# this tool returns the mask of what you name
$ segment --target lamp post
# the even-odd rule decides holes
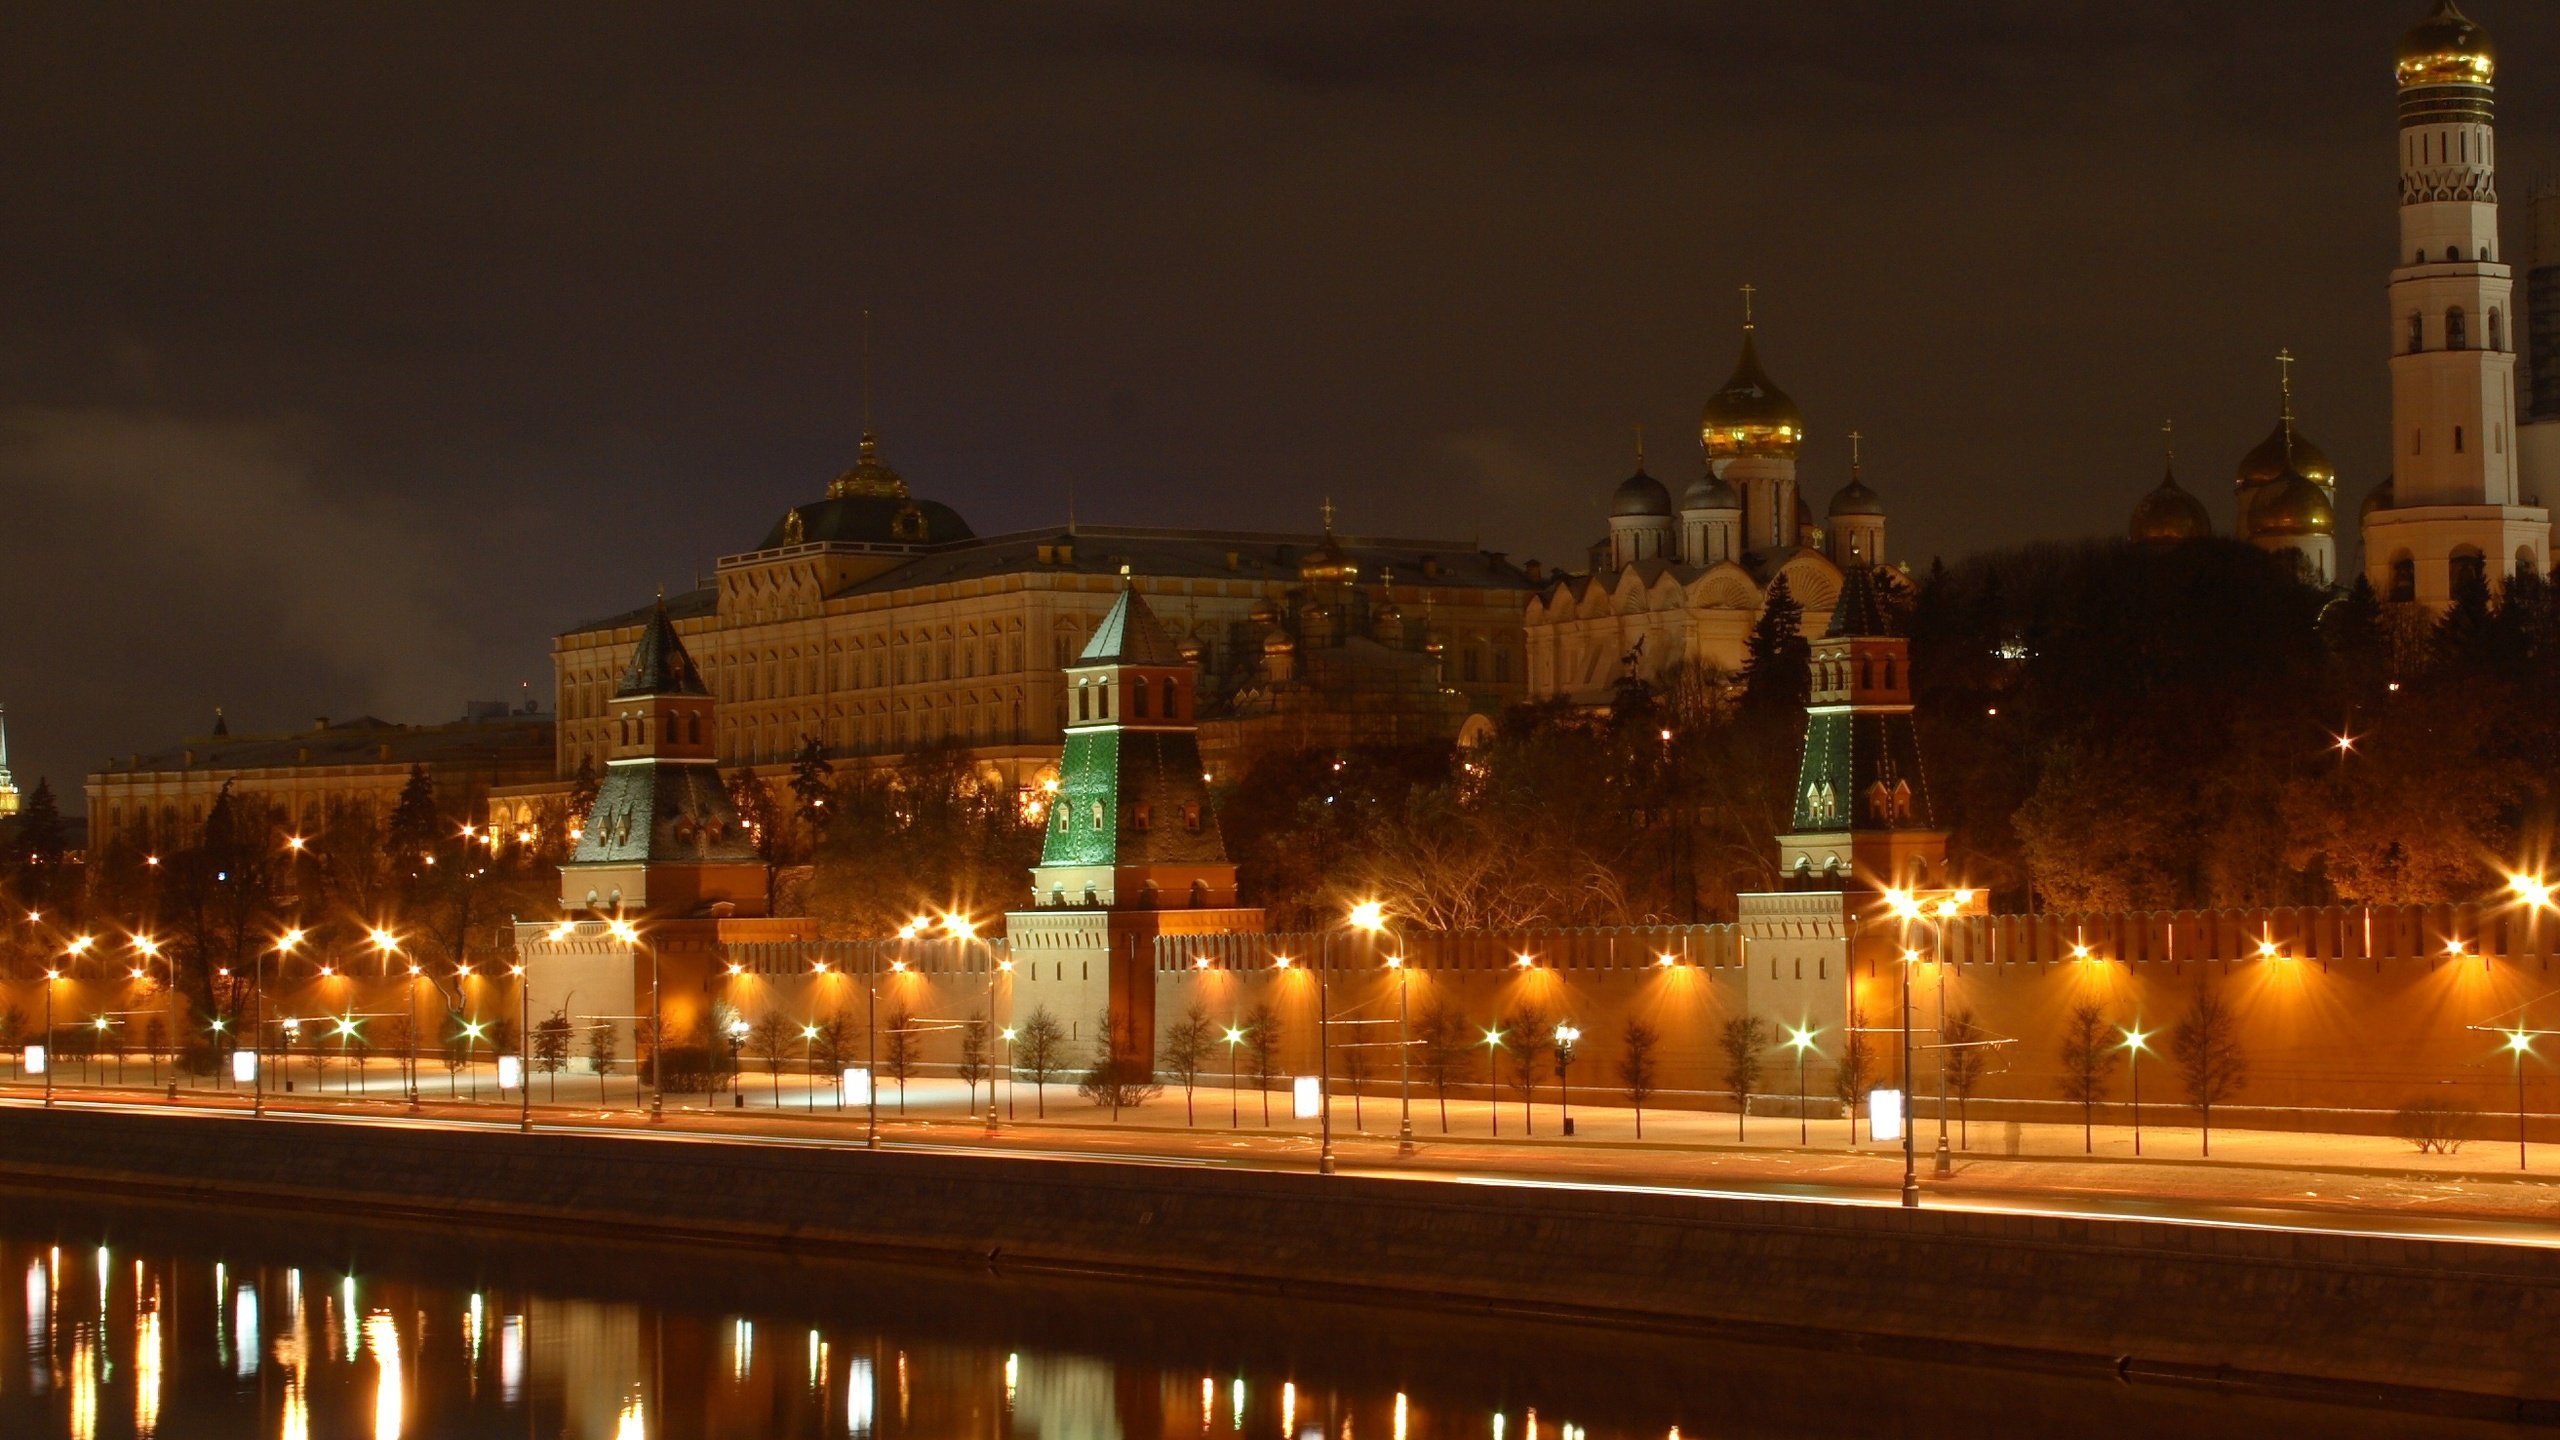
[[[44,1084],[44,1106],[50,1108],[53,1104],[55,1084],[56,1054],[52,1042],[55,1026],[55,991],[63,976],[61,968],[47,970],[45,992]],[[73,962],[93,944],[91,937],[83,935],[69,942],[66,958]]]
[[[2150,1033],[2141,1029],[2138,1015],[2133,1026],[2123,1031],[2124,1041],[2122,1046],[2128,1053],[2131,1082],[2132,1106],[2133,1151],[2138,1158],[2142,1153],[2141,1108],[2139,1077],[2139,1061],[2146,1048]]]
[[[814,1097],[816,1089],[814,1066],[814,1042],[819,1030],[814,1024],[804,1023],[801,1028],[804,1041],[804,1071],[809,1075],[809,1082],[806,1088],[806,1109],[814,1114]]]
[[[531,1112],[529,982],[526,965],[519,961],[511,970],[518,991],[519,1013],[518,1043],[520,1107],[519,1132],[530,1133],[533,1127]]]
[[[1238,1064],[1238,1047],[1243,1039],[1243,1030],[1232,1025],[1226,1029],[1224,1038],[1230,1049],[1230,1075],[1231,1129],[1240,1129],[1240,1098]]]
[[[1574,1126],[1570,1111],[1569,1070],[1575,1048],[1583,1032],[1568,1023],[1559,1023],[1554,1030],[1556,1065],[1559,1082],[1563,1134],[1569,1137],[1574,1134]]]
[[[1399,1157],[1410,1157],[1416,1153],[1411,1117],[1411,1043],[1409,1033],[1409,970],[1405,956],[1400,953],[1387,958],[1386,965],[1397,973],[1399,1074],[1399,1124],[1397,1153]],[[1352,907],[1348,921],[1353,927],[1378,936],[1386,935],[1388,927],[1382,902],[1364,901]]]
[[[162,966],[164,981],[163,1008],[168,1012],[164,1020],[167,1043],[174,1048],[180,1048],[180,1023],[177,1011],[174,960],[166,956],[154,938],[147,935],[136,935],[133,946],[145,963],[136,967],[137,978],[147,978],[149,961],[159,961]],[[167,1099],[176,1101],[178,1088],[177,1067],[173,1064],[167,1087]]]
[[[609,924],[609,933],[617,941],[638,948],[645,948],[650,962],[650,982],[649,1021],[652,1045],[650,1123],[663,1123],[664,1075],[664,1039],[661,1005],[661,978],[659,957],[655,946],[643,947],[636,927],[618,917]]]
[[[264,1076],[263,959],[262,955],[253,958],[253,1022],[251,1038],[253,1081],[253,1116],[261,1116],[263,1112]],[[298,927],[287,929],[273,948],[279,957],[279,967],[304,940],[305,932]]]
[[[1498,1138],[1499,1130],[1498,1055],[1503,1032],[1497,1028],[1489,1028],[1484,1032],[1488,1055],[1488,1093],[1492,1136]]]
[[[1800,1026],[1791,1028],[1788,1044],[1795,1051],[1796,1095],[1800,1126],[1800,1147],[1809,1146],[1809,1117],[1807,1109],[1805,1070],[1807,1052],[1813,1047],[1815,1030]]]
[[[406,989],[407,1022],[404,1028],[404,1065],[407,1109],[414,1113],[422,1109],[417,1078],[417,1047],[418,1011],[416,988],[423,968],[413,962],[409,967],[409,977]],[[376,950],[383,973],[387,976],[393,956],[400,953],[398,937],[385,928],[373,927],[367,937]]]
[[[2516,1029],[2506,1040],[2506,1049],[2516,1060],[2516,1168],[2524,1169],[2524,1057],[2534,1052],[2534,1037],[2531,1030],[2524,1030],[2524,1020],[2516,1020]],[[46,1080],[54,1076],[54,1066],[45,1066]]]
[[[1935,1047],[1938,1059],[1937,1133],[1932,1170],[1939,1178],[1953,1174],[1947,1120],[1948,1097],[1945,1058],[1945,984],[1944,925],[1975,898],[1972,889],[1956,889],[1925,906],[1913,896],[1898,890],[1886,891],[1887,902],[1906,929],[1914,922],[1929,928],[1937,968],[1940,1044]],[[1905,947],[1901,966],[1903,1125],[1905,1172],[1901,1198],[1904,1208],[1917,1208],[1916,1134],[1912,1122],[1912,1061],[1913,1057],[1911,969],[1918,961],[1918,951]]]
[[[1329,1000],[1329,978],[1319,975],[1319,1082],[1321,1138],[1319,1164],[1319,1174],[1334,1174],[1336,1166],[1332,1143],[1329,1055],[1329,1027],[1331,1016]]]

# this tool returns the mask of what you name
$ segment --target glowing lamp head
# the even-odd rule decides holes
[[[1533,955],[1522,953],[1516,956],[1514,963],[1516,968],[1525,969],[1533,968],[1535,963]]]
[[[896,973],[904,973],[907,969],[907,962],[903,960],[897,960],[892,962],[890,969]]]
[[[1293,963],[1291,957],[1285,956],[1274,956],[1273,963],[1275,969],[1288,970]]]
[[[1225,1042],[1232,1046],[1241,1043],[1244,1037],[1241,1029],[1231,1027],[1225,1030],[1224,1036]],[[1009,1039],[1012,1032],[1007,1031]]]
[[[288,837],[286,845],[289,850],[299,852],[305,848],[306,842],[304,837],[297,835]]]
[[[2072,948],[2073,959],[2085,962],[2093,958],[2090,948],[2085,944],[2075,943]]]
[[[554,943],[565,942],[575,935],[575,926],[572,922],[563,921],[553,926],[548,934],[548,939]]]
[[[146,978],[147,972],[142,968],[137,966],[129,971],[130,978],[138,981]]]
[[[94,945],[94,937],[87,935],[82,935],[73,938],[67,945],[67,953],[75,957],[85,954]]]
[[[626,921],[617,919],[608,923],[608,930],[613,939],[621,943],[628,944],[635,943],[638,937],[636,928]]]
[[[2538,908],[2546,908],[2550,906],[2555,888],[2540,876],[2517,874],[2509,877],[2510,889],[2522,903]]]
[[[134,941],[134,947],[138,952],[147,957],[157,957],[160,952],[160,948],[155,940],[148,936],[137,936]]]
[[[2124,1037],[2124,1048],[2138,1053],[2147,1050],[2147,1042],[2153,1032],[2149,1032],[2136,1028],[2130,1028],[2123,1031]]]
[[[975,939],[978,932],[975,922],[967,916],[946,914],[942,919],[943,928],[951,937],[965,941]]]
[[[1386,921],[1382,902],[1370,900],[1360,902],[1352,906],[1348,915],[1348,923],[1353,928],[1375,933],[1384,929]]]
[[[397,952],[399,945],[397,937],[386,929],[374,928],[369,933],[369,939],[376,949],[385,954]]]
[[[1657,956],[1657,966],[1661,968],[1674,968],[1678,962],[1678,957],[1670,953],[1664,953]]]
[[[1002,973],[1011,974],[1015,968],[1014,962],[1008,959],[998,963],[997,969]]]
[[[2257,947],[2257,954],[2262,958],[2276,958],[2279,954],[2279,949],[2272,940],[2262,940]]]
[[[1800,1052],[1812,1048],[1815,1033],[1810,1027],[1794,1027],[1790,1029],[1787,1043]]]
[[[1209,968],[1210,964],[1208,957],[1203,956],[1194,958],[1194,968],[1198,970],[1205,970]]]
[[[2530,1033],[2520,1030],[2508,1035],[2507,1046],[2511,1052],[2520,1055],[2531,1052],[2532,1046],[2532,1037]]]

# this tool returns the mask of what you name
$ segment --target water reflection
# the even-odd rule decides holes
[[[2177,1437],[2318,1433],[2326,1440],[2521,1434],[2495,1427],[2018,1372],[1970,1371],[1863,1353],[1776,1349],[1721,1336],[1653,1336],[1539,1323],[1088,1284],[971,1271],[904,1269],[734,1254],[674,1254],[594,1243],[474,1241],[390,1229],[0,1201],[0,1274],[15,1266],[24,1286],[0,1288],[0,1434],[108,1440],[161,1436],[352,1437],[554,1435],[583,1440],[676,1440],[745,1435],[823,1440],[1208,1440],[1660,1440],[1692,1437],[1965,1436],[2004,1432]]]

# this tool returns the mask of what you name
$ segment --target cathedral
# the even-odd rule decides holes
[[[2547,574],[2554,533],[2544,490],[2560,487],[2560,416],[2518,418],[2513,270],[2499,234],[2493,118],[2496,51],[2489,35],[2448,0],[2405,36],[2394,55],[2399,114],[2400,258],[2388,284],[2394,467],[2360,503],[2361,572],[2384,600],[2443,607],[2469,578],[2494,586],[2517,574]],[[2277,428],[2240,462],[2235,480],[2236,536],[2262,549],[2292,557],[2307,584],[2343,583],[2337,535],[2338,477],[2327,458],[2296,426],[2288,374]],[[2137,544],[2174,544],[2213,533],[2206,508],[2170,474],[2136,504],[2129,529]]]
[[[1797,465],[1806,428],[1801,409],[1767,374],[1758,355],[1756,329],[1746,310],[1741,352],[1732,376],[1706,400],[1699,425],[1704,465],[1675,501],[1668,487],[1639,467],[1613,494],[1608,540],[1594,547],[1589,571],[1561,577],[1528,602],[1529,690],[1538,697],[1602,703],[1620,677],[1660,679],[1682,665],[1708,675],[1740,672],[1748,638],[1772,589],[1782,581],[1804,612],[1807,637],[1821,635],[1847,570],[1884,563],[1885,510],[1854,459],[1849,480],[1831,496],[1820,525],[1801,489]]]

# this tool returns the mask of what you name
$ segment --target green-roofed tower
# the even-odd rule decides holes
[[[1042,1006],[1081,1036],[1107,1012],[1116,1055],[1139,1062],[1151,1061],[1154,1040],[1155,936],[1258,927],[1260,912],[1237,910],[1235,877],[1212,810],[1196,736],[1196,669],[1181,653],[1137,590],[1127,581],[1080,656],[1066,668],[1068,713],[1058,786],[1048,799],[1042,857],[1032,873],[1032,908],[1008,915],[1008,933],[1017,962],[1016,1017]]]
[[[1808,721],[1790,831],[1779,836],[1781,869],[1791,884],[1816,883],[1851,889],[1916,888],[1945,884],[1946,833],[1931,796],[1912,714],[1909,649],[1875,569],[1851,565],[1825,633],[1812,646]]]

